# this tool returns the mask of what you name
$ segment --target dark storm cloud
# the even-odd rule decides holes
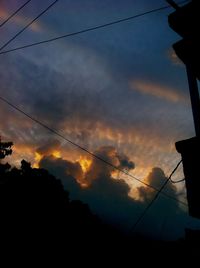
[[[42,155],[49,155],[51,154],[53,150],[58,150],[61,145],[60,141],[53,139],[48,139],[50,140],[45,140],[45,142],[40,146],[36,149],[36,153],[37,152]]]
[[[187,207],[184,206],[173,200],[173,198],[178,199],[176,187],[169,182],[162,191],[163,192],[172,197],[172,199],[167,197],[161,193],[151,207],[146,215],[146,220],[144,219],[140,224],[139,230],[144,230],[144,233],[148,234],[148,231],[149,230],[153,230],[149,232],[162,239],[172,239],[184,236],[184,231],[186,227],[191,226],[195,223],[195,220],[190,218],[188,215]],[[154,167],[148,175],[146,179],[147,183],[154,186],[155,188],[160,189],[167,179],[167,178],[162,169],[158,167]],[[156,192],[150,188],[140,186],[137,190],[143,205],[145,209],[151,201],[155,198]],[[196,224],[199,225],[198,219],[196,220]]]
[[[129,159],[126,155],[118,153],[116,149],[114,147],[110,146],[104,146],[99,148],[99,149],[95,151],[95,155],[96,155],[100,158],[114,166],[112,166],[107,165],[103,162],[98,159],[94,158],[92,161],[92,164],[89,169],[85,176],[85,180],[90,183],[91,182],[96,179],[100,177],[111,177],[112,173],[115,169],[116,168],[112,167],[115,166],[120,169],[126,169],[130,170],[134,168],[135,164],[131,161]]]
[[[154,167],[150,173],[148,175],[146,179],[146,182],[150,185],[151,185],[157,189],[160,189],[164,183],[167,179],[167,178],[165,175],[163,170],[162,169],[158,167]],[[150,201],[155,195],[155,191],[150,188],[149,188],[142,186],[138,188],[138,192],[141,200],[145,201]],[[170,195],[170,196],[175,197],[176,195],[176,188],[173,184],[169,183],[168,183],[163,191]],[[178,206],[178,204],[177,203],[173,204]]]
[[[110,175],[111,170],[110,167],[106,170],[106,166],[99,165],[94,161],[90,170],[90,177],[94,176],[88,188],[81,188],[77,182],[74,178],[74,174],[70,173],[70,169],[71,165],[76,165],[73,163],[69,164],[69,161],[64,160],[60,159],[54,159],[50,157],[46,157],[40,161],[40,167],[47,168],[51,172],[56,175],[62,180],[65,187],[70,193],[70,197],[73,199],[79,199],[89,204],[94,213],[98,214],[102,219],[115,225],[125,230],[128,224],[130,224],[130,217],[134,219],[134,216],[129,216],[137,210],[133,201],[128,195],[130,189],[128,185],[122,180],[114,180]],[[97,168],[98,172],[94,169]],[[100,172],[100,168],[102,169]]]
[[[81,188],[75,179],[75,174],[71,167],[72,166],[77,170],[79,170],[77,163],[69,163],[69,161],[49,157],[45,157],[40,163],[41,167],[46,168],[61,179],[66,188],[70,193],[70,199],[79,199],[89,204],[93,212],[100,216],[104,220],[118,227],[125,231],[129,231],[142,212],[155,196],[156,192],[149,188],[142,186],[138,188],[138,192],[141,199],[135,200],[129,196],[130,188],[124,180],[116,180],[111,177],[112,168],[99,164],[94,159],[89,171],[91,180],[88,188]],[[177,238],[184,234],[184,229],[188,220],[187,213],[182,210],[176,202],[160,194],[159,197],[141,222],[136,230],[145,234],[164,239],[170,239]],[[160,187],[167,178],[161,168],[153,168],[146,179],[147,182],[155,187]],[[113,148],[102,148],[98,150],[100,154],[108,157],[106,158],[116,163]],[[176,197],[176,190],[174,186],[168,185],[164,191],[173,197]]]
[[[130,159],[129,161],[129,159],[126,155],[120,154],[122,155],[118,155],[118,158],[120,163],[119,167],[120,169],[124,169],[129,170],[134,169],[135,165]]]

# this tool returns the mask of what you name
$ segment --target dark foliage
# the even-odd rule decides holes
[[[12,154],[12,149],[10,148],[14,145],[13,144],[12,142],[1,142],[1,136],[0,138],[0,159],[3,159],[7,156]]]
[[[4,165],[1,164],[0,183],[0,196],[1,222],[1,226],[4,230],[4,236],[15,241],[19,239],[29,244],[38,241],[43,244],[48,245],[54,243],[64,243],[65,238],[73,240],[82,238],[88,236],[91,231],[98,224],[98,220],[90,211],[88,206],[79,201],[69,201],[68,194],[64,189],[60,181],[43,169],[32,169],[29,163],[23,160],[22,160],[20,169],[14,168],[12,170],[8,164]]]
[[[92,214],[87,204],[85,204],[78,200],[70,201],[68,193],[64,189],[61,181],[57,179],[44,169],[38,169],[32,168],[30,164],[23,159],[21,162],[21,169],[13,168],[8,164],[0,164],[0,212],[1,248],[5,249],[12,254],[16,253],[20,255],[20,252],[28,256],[37,257],[41,254],[43,259],[45,255],[48,259],[54,258],[59,255],[59,258],[72,258],[78,262],[80,256],[87,259],[91,254],[96,255],[103,254],[103,256],[110,256],[110,250],[122,237],[112,228],[102,224],[98,217]]]

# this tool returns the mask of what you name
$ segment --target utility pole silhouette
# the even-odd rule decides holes
[[[181,7],[180,7],[172,0],[166,0],[170,5],[175,8],[175,11],[168,16],[169,26],[183,38],[173,45],[176,54],[183,62],[186,66],[186,70],[188,79],[189,89],[196,136],[186,140],[176,142],[175,144],[177,151],[181,154],[183,162],[183,168],[186,182],[187,196],[189,211],[189,215],[200,219],[200,167],[198,157],[200,150],[200,103],[197,79],[200,79],[200,42],[198,37],[200,21],[200,4],[199,0],[192,0],[187,4]]]

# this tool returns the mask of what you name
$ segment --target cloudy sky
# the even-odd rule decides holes
[[[185,68],[173,52],[171,45],[181,38],[169,28],[167,20],[169,14],[174,9],[170,8],[118,24],[36,46],[0,55],[0,76],[1,82],[0,95],[33,117],[54,129],[67,138],[102,157],[121,169],[127,170],[134,176],[158,188],[180,160],[180,156],[175,149],[174,142],[195,136],[192,117]],[[8,160],[18,166],[22,158],[31,162],[34,167],[46,167],[61,179],[73,198],[80,198],[89,204],[96,213],[128,230],[155,194],[153,190],[137,182],[132,178],[114,170],[77,148],[35,123],[1,101],[0,119],[1,123],[0,134],[3,140],[12,140],[14,144],[14,153]],[[100,0],[60,0],[56,4],[6,47],[2,51],[41,41],[139,14],[166,5],[165,0]],[[138,228],[142,231],[151,230],[156,233],[158,227],[160,236],[166,238],[171,236],[176,237],[187,227],[200,225],[199,221],[188,217],[186,209],[168,198],[161,195]],[[52,0],[32,0],[11,20],[0,28],[1,47],[28,23],[54,1]],[[20,0],[0,0],[0,24],[25,1]],[[164,191],[169,192],[171,196],[178,198],[185,202],[184,182],[178,186],[168,185]],[[181,166],[173,179],[181,179],[183,175]],[[170,233],[175,220],[177,227]]]

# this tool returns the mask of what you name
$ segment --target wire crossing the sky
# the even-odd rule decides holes
[[[0,28],[1,27],[4,25],[11,19],[21,10],[30,2],[33,0],[29,0],[27,1],[21,6],[13,13],[6,19],[0,24]]]
[[[150,188],[151,188],[157,192],[160,192],[160,190],[153,186],[139,179],[128,172],[118,167],[107,161],[101,157],[93,153],[86,148],[81,146],[78,144],[67,138],[58,132],[58,131],[51,128],[42,122],[25,112],[21,109],[6,99],[1,96],[0,95],[0,100],[7,104],[30,119],[44,128],[48,130],[59,137],[63,139],[69,143],[92,156],[92,157],[97,159],[103,162],[113,168],[121,172],[139,182]],[[174,200],[186,206],[188,205],[180,200],[179,200],[174,197],[167,194],[163,192],[162,194],[169,198]]]
[[[59,0],[56,0],[51,4],[37,16],[23,28],[15,35],[1,47],[0,48],[0,52],[3,49],[15,39],[30,26],[40,17],[47,12],[50,8],[56,4]]]
[[[159,191],[158,190],[154,197],[144,210],[140,216],[138,218],[132,227],[129,232],[134,232],[137,226],[141,221],[143,219],[147,212],[153,204],[167,184],[171,179],[172,176],[178,168],[181,163],[182,163],[182,158],[178,163],[174,169],[171,173],[169,177],[166,180],[161,187]]]
[[[7,50],[0,52],[0,54],[5,54],[10,52],[19,50],[47,43],[55,41],[72,36],[73,36],[96,30],[110,26],[135,19],[139,17],[141,17],[148,14],[153,13],[170,8],[172,7],[170,5],[166,5],[168,6],[165,6],[147,11],[139,14],[124,18],[110,22],[100,25],[92,27],[78,31],[70,33],[53,38],[37,42],[22,46],[21,46]],[[188,0],[186,1],[182,1],[177,4],[182,4],[186,2],[188,2]],[[0,48],[1,51],[7,44],[4,45],[4,46]],[[8,41],[9,43],[14,39],[10,39],[12,40]],[[30,26],[29,24],[26,28]],[[57,2],[59,0],[55,1]]]

